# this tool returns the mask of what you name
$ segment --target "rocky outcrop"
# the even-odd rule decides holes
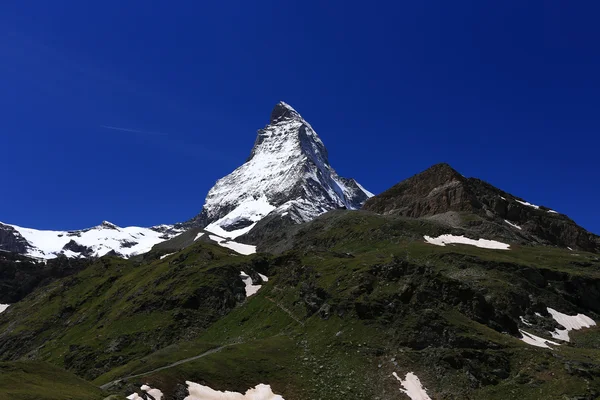
[[[396,214],[415,218],[443,213],[449,211],[472,211],[481,207],[475,195],[468,190],[467,179],[453,169],[447,164],[437,164],[425,171],[403,181],[382,193],[368,200],[363,207],[363,209],[381,214]]]
[[[12,304],[19,301],[38,287],[46,285],[60,278],[72,275],[87,267],[91,262],[85,259],[75,258],[69,259],[63,256],[43,262],[16,253],[4,252],[0,252],[0,304]]]
[[[18,232],[18,231],[11,226],[1,223],[0,224],[0,250],[10,252],[14,252],[22,254],[26,253],[29,247],[30,247],[28,243]]]
[[[518,230],[518,235],[533,242],[596,252],[600,252],[600,237],[587,231],[565,215],[556,212],[546,207],[531,204],[520,198],[499,189],[479,179],[473,178],[466,178],[447,164],[437,164],[425,171],[403,181],[384,192],[368,200],[362,209],[382,214],[391,214],[416,218],[430,217],[452,212],[464,212],[474,214],[483,220],[502,225],[507,229]],[[495,230],[483,223],[481,229],[493,236]]]

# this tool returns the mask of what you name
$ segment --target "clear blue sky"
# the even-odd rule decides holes
[[[478,177],[531,202],[547,206],[567,214],[587,228],[600,234],[600,164],[600,31],[598,2],[587,1],[413,1],[409,2],[301,1],[100,1],[3,1],[0,7],[0,112],[2,191],[0,198],[0,221],[44,229],[71,229],[97,225],[103,218],[120,225],[152,225],[186,220],[200,211],[206,194],[215,181],[246,161],[258,130],[267,123],[272,106],[281,99],[291,104],[312,124],[328,147],[331,163],[342,176],[353,177],[373,192],[379,192],[435,163],[446,161],[465,175]],[[132,131],[106,129],[102,126],[122,127]]]

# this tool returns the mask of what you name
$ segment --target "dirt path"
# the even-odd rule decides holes
[[[105,390],[114,384],[120,381],[127,380],[139,377],[148,375],[164,370],[172,368],[176,366],[190,362],[204,357],[218,352],[227,347],[238,345],[244,343],[242,342],[238,343],[234,343],[226,345],[211,349],[199,355],[177,361],[171,364],[138,374],[133,375],[121,378],[115,380],[100,386],[101,389]]]
[[[306,324],[300,320],[289,310],[271,298],[266,296],[264,297],[273,303],[284,312],[301,325],[303,326]]]

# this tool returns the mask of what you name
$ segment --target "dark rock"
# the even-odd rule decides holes
[[[84,257],[88,257],[92,256],[94,252],[92,248],[77,243],[73,240],[70,240],[64,247],[63,245],[63,250],[68,250],[79,254]]]
[[[0,250],[4,251],[13,252],[21,254],[25,254],[30,247],[29,243],[11,226],[0,223]]]
[[[446,164],[437,164],[425,171],[403,181],[384,192],[367,200],[362,209],[382,214],[392,214],[416,218],[429,217],[450,212],[460,212],[474,214],[480,218],[478,226],[471,222],[470,228],[475,228],[489,238],[499,237],[503,239],[511,236],[513,240],[524,239],[531,243],[542,243],[600,253],[600,237],[589,232],[564,215],[553,212],[545,207],[537,208],[523,204],[523,200],[499,189],[481,180],[474,178],[466,178]],[[518,232],[514,232],[515,228],[508,226],[504,219],[523,228]]]

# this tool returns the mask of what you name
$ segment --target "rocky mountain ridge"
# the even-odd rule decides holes
[[[437,164],[425,171],[403,181],[375,197],[355,180],[340,177],[330,165],[327,150],[312,126],[290,105],[280,101],[272,111],[269,124],[258,132],[255,143],[246,162],[228,175],[218,180],[208,193],[202,211],[195,217],[183,223],[146,228],[132,227],[121,228],[106,221],[96,227],[74,231],[44,231],[0,223],[0,249],[45,259],[61,254],[70,257],[99,257],[111,252],[122,257],[131,257],[148,251],[155,245],[191,229],[204,230],[219,237],[257,245],[271,244],[283,237],[287,229],[311,220],[328,211],[339,209],[362,209],[380,214],[431,219],[459,228],[468,228],[473,234],[491,239],[498,238],[509,242],[550,245],[596,252],[600,252],[600,237],[588,232],[566,216],[548,208],[532,204],[476,178],[466,178],[447,164]]]
[[[26,255],[38,259],[48,259],[63,255],[69,257],[100,257],[109,253],[124,257],[129,257],[147,252],[156,244],[180,234],[184,231],[171,225],[161,225],[148,228],[136,227],[128,227],[122,228],[104,220],[100,225],[82,230],[66,231],[39,230],[7,224],[0,223],[0,250],[13,252]]]
[[[396,215],[414,218],[427,218],[445,222],[450,225],[463,227],[467,226],[476,231],[484,231],[489,234],[502,235],[502,231],[510,231],[512,237],[534,244],[544,244],[594,252],[600,252],[600,237],[587,231],[565,215],[543,206],[537,206],[511,194],[503,191],[486,182],[476,178],[466,178],[447,164],[437,164],[422,172],[401,182],[366,202],[362,209],[386,215]]]

